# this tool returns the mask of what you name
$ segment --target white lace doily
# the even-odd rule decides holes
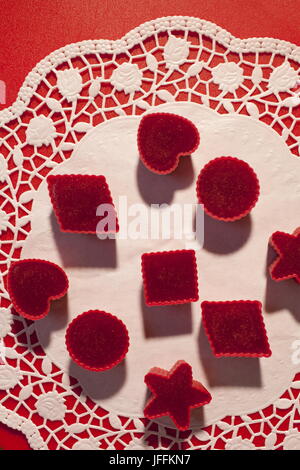
[[[58,50],[39,63],[26,79],[15,104],[0,113],[0,212],[2,281],[1,286],[0,335],[3,339],[0,370],[0,420],[24,433],[34,449],[174,448],[211,449],[296,448],[300,446],[298,403],[300,384],[297,368],[297,338],[298,332],[297,285],[280,283],[274,287],[266,278],[267,240],[272,231],[279,229],[291,232],[296,226],[299,192],[297,178],[299,147],[299,76],[300,48],[286,42],[269,38],[240,40],[211,23],[193,18],[171,17],[148,22],[117,41],[86,41]],[[103,250],[100,241],[87,238],[84,254],[80,253],[78,235],[69,240],[57,230],[43,181],[49,172],[101,172],[106,175],[113,195],[125,194],[135,202],[149,203],[149,187],[154,181],[138,163],[135,142],[138,115],[160,109],[190,117],[200,129],[201,143],[191,162],[183,163],[182,176],[161,193],[163,199],[153,202],[183,202],[195,197],[195,178],[208,159],[221,154],[233,154],[249,161],[257,172],[264,188],[261,201],[251,216],[237,225],[237,235],[228,232],[220,243],[220,226],[207,219],[205,248],[198,252],[201,299],[212,300],[247,298],[262,300],[266,312],[265,319],[273,353],[270,359],[236,361],[233,374],[231,365],[213,359],[201,331],[199,302],[189,312],[181,308],[169,332],[170,310],[161,324],[141,303],[138,259],[141,252],[162,247],[157,242],[137,243],[112,243]],[[99,305],[95,272],[103,287],[101,307],[124,318],[131,334],[131,349],[124,364],[104,374],[91,374],[70,365],[64,349],[64,329],[72,316]],[[168,367],[181,357],[192,363],[195,376],[209,387],[214,399],[201,416],[193,416],[191,432],[179,432],[166,420],[151,422],[142,418],[141,412],[146,391],[143,384],[144,373],[153,365]],[[5,287],[5,278],[10,262],[22,256],[50,259],[62,265],[70,277],[70,289],[67,299],[58,301],[48,317],[34,324],[10,313],[10,302]],[[97,249],[101,262],[93,257]],[[123,296],[113,295],[116,288]]]

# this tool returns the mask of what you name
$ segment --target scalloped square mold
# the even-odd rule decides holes
[[[197,301],[199,297],[198,292],[198,281],[196,257],[194,250],[177,250],[173,251],[166,251],[162,252],[146,253],[142,255],[142,273],[143,277],[145,301],[147,305],[152,306],[179,304],[193,302]]]

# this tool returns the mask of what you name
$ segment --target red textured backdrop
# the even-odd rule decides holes
[[[265,36],[278,38],[300,44],[300,0],[219,0],[158,0],[154,2],[143,0],[86,0],[1,0],[0,5],[1,10],[0,31],[1,36],[0,59],[0,80],[5,81],[7,92],[6,100],[8,105],[13,102],[25,77],[37,62],[54,50],[67,44],[87,39],[117,39],[133,28],[146,21],[160,16],[179,15],[196,16],[216,23],[240,38]],[[9,449],[29,449],[28,444],[21,434],[0,425],[0,448]],[[6,107],[0,104],[0,109]]]

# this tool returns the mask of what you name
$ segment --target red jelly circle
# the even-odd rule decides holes
[[[127,329],[125,325],[120,319],[113,315],[104,311],[94,310],[90,310],[79,315],[70,323],[66,332],[66,343],[67,349],[72,359],[80,366],[86,369],[96,371],[101,371],[112,368],[122,361],[127,353],[129,346],[129,338]]]
[[[199,145],[200,139],[199,133],[195,125],[189,120],[181,116],[170,113],[152,113],[144,116],[140,123],[138,131],[138,147],[141,159],[144,164],[149,170],[159,174],[167,174],[173,172],[179,164],[179,156],[188,155],[195,151]]]
[[[63,297],[66,293],[68,288],[68,280],[64,271],[57,265],[46,260],[34,259],[23,259],[12,264],[8,272],[7,287],[13,306],[20,315],[31,320],[37,320],[46,316],[50,309],[50,301],[56,299]]]
[[[220,157],[210,161],[200,172],[197,182],[197,194],[199,203],[203,204],[205,212],[209,215],[217,219],[225,221],[235,221],[247,215],[255,205],[259,196],[259,181],[254,171],[245,161],[232,157]]]

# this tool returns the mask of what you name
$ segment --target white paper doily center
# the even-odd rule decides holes
[[[156,308],[146,308],[143,301],[140,256],[145,251],[185,248],[182,241],[136,241],[130,240],[102,241],[91,235],[65,234],[60,232],[53,214],[45,181],[39,188],[32,209],[32,229],[23,248],[22,257],[43,258],[58,263],[65,269],[70,281],[70,288],[66,298],[55,302],[48,317],[35,323],[39,340],[50,359],[63,370],[78,379],[86,394],[103,407],[118,414],[129,416],[141,416],[146,398],[144,375],[153,365],[169,369],[178,359],[184,359],[193,365],[194,377],[210,389],[213,400],[202,412],[193,414],[193,425],[207,425],[227,415],[240,415],[255,411],[274,401],[289,385],[296,371],[291,359],[291,346],[298,333],[297,302],[298,286],[293,282],[277,284],[270,282],[266,273],[269,236],[276,230],[292,231],[296,228],[300,201],[299,160],[291,155],[282,139],[271,128],[249,117],[236,115],[221,115],[196,103],[175,103],[156,106],[155,111],[173,112],[189,118],[198,126],[201,136],[200,146],[191,158],[182,158],[177,172],[168,176],[158,176],[151,173],[139,163],[136,141],[136,133],[140,117],[119,117],[101,124],[89,132],[77,146],[71,158],[53,170],[53,174],[73,173],[105,174],[116,203],[119,195],[128,195],[128,204],[141,203],[148,207],[150,203],[185,203],[196,202],[195,185],[198,172],[210,159],[223,155],[231,155],[245,160],[255,169],[261,183],[261,197],[251,216],[233,224],[224,224],[205,217],[205,247],[197,252],[200,300],[256,299],[262,301],[265,309],[264,317],[273,354],[271,358],[256,359],[240,358],[217,359],[212,354],[201,325],[200,302],[183,306]],[[65,330],[70,320],[87,309],[102,309],[117,315],[127,324],[132,344],[125,361],[114,369],[103,373],[93,373],[79,368],[69,359],[64,342]]]

